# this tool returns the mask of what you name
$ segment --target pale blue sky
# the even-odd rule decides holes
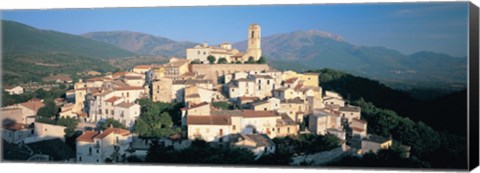
[[[300,30],[319,30],[341,35],[347,41],[356,45],[371,46],[382,46],[398,50],[405,54],[409,54],[424,50],[447,54],[455,56],[467,56],[467,30],[468,2],[455,2],[453,3],[396,3],[362,4],[296,5],[250,6],[194,7],[127,8],[83,9],[48,10],[24,10],[2,11],[2,18],[8,20],[14,20],[37,28],[53,30],[74,34],[80,34],[88,32],[122,30],[141,32],[165,37],[179,41],[208,42],[212,45],[226,41],[235,42],[246,39],[248,24],[257,23],[262,25],[262,37],[280,33],[285,33]]]

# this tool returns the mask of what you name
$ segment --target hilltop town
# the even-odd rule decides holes
[[[241,148],[253,153],[255,160],[271,154],[275,154],[278,147],[274,140],[289,137],[294,138],[301,135],[309,135],[334,142],[334,146],[314,152],[300,153],[294,156],[289,164],[296,165],[307,162],[317,164],[322,164],[349,155],[362,155],[366,153],[391,148],[393,139],[367,133],[368,122],[362,117],[361,107],[351,105],[338,93],[322,89],[318,73],[287,71],[271,68],[262,54],[261,45],[261,25],[253,24],[248,27],[248,47],[244,53],[226,43],[215,46],[204,43],[186,50],[186,58],[171,57],[167,63],[136,65],[128,71],[111,72],[104,76],[94,72],[94,78],[81,79],[76,82],[69,78],[49,79],[57,82],[72,85],[72,89],[65,92],[65,98],[55,98],[52,103],[36,98],[24,102],[2,107],[2,141],[8,152],[3,154],[10,160],[47,161],[85,163],[128,163],[131,157],[144,162],[152,146],[169,147],[176,151],[184,150],[200,140],[212,146],[225,146],[229,148]],[[23,94],[23,88],[19,86],[3,88],[9,94]],[[61,110],[47,112],[46,107],[57,106]],[[402,145],[407,151],[411,147]]]

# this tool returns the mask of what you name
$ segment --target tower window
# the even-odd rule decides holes
[[[254,38],[254,31],[252,31],[251,36],[251,38]]]

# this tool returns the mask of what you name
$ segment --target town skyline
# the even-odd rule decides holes
[[[398,50],[406,55],[422,51],[429,51],[448,54],[457,57],[466,56],[467,32],[467,4],[459,1],[454,3],[410,3],[350,4],[346,5],[342,4],[295,5],[249,6],[201,7],[138,8],[82,9],[50,10],[30,10],[6,11],[2,13],[3,19],[16,21],[42,29],[59,31],[77,35],[89,32],[108,31],[128,31],[144,33],[167,38],[178,41],[191,41],[199,43],[206,41],[210,44],[219,44],[225,42],[233,43],[245,40],[244,26],[253,23],[258,23],[268,29],[264,30],[262,37],[297,31],[316,30],[332,33],[343,37],[346,42],[361,46],[381,46]],[[193,14],[202,14],[202,19],[196,18]],[[175,23],[179,20],[187,21],[180,23]]]

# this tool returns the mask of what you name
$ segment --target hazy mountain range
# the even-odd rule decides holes
[[[291,69],[301,71],[310,69],[331,68],[378,80],[392,87],[404,89],[419,88],[427,88],[460,89],[465,87],[466,81],[467,61],[466,57],[453,57],[445,54],[423,51],[410,55],[406,55],[396,50],[383,47],[371,47],[355,45],[347,42],[339,35],[315,30],[299,31],[262,37],[262,50],[270,65],[281,70]],[[137,55],[152,55],[185,57],[185,49],[195,46],[195,42],[176,41],[163,37],[142,33],[126,31],[94,32],[83,34],[79,36],[53,31],[41,30],[15,22],[3,21],[3,46],[4,54],[13,54],[37,52],[66,52],[96,58],[106,58],[125,57]],[[246,50],[246,41],[232,43],[236,49]]]

